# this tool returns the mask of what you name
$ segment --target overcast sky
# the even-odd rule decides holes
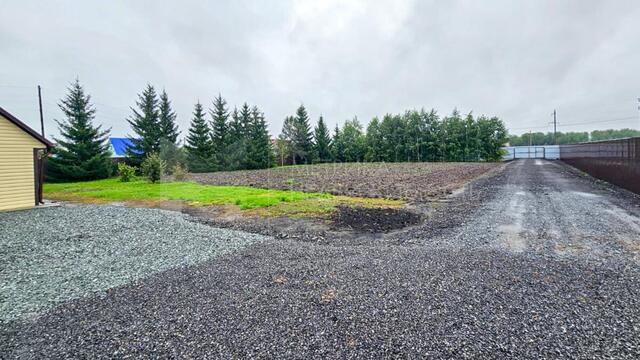
[[[112,128],[113,137],[131,133],[125,120],[138,94],[147,83],[167,90],[178,114],[179,125],[185,134],[194,103],[199,100],[208,107],[219,92],[234,106],[245,102],[259,106],[268,118],[272,135],[278,135],[283,120],[303,102],[315,122],[321,113],[331,126],[356,116],[365,124],[374,116],[400,112],[410,108],[433,108],[446,115],[456,106],[460,111],[501,116],[512,133],[552,130],[551,113],[556,108],[561,131],[630,127],[640,128],[640,118],[637,108],[640,95],[640,1],[541,1],[417,1],[405,0],[383,1],[137,1],[45,1],[3,0],[0,26],[0,105],[33,127],[38,128],[36,84],[42,85],[47,134],[58,133],[53,119],[62,116],[56,105],[69,83],[77,77],[91,95],[97,110],[97,122]]]

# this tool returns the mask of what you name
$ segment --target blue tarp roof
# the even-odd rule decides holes
[[[111,145],[111,149],[114,154],[113,157],[122,157],[126,156],[126,151],[127,147],[133,147],[133,144],[130,138],[120,138],[110,137],[109,140]]]

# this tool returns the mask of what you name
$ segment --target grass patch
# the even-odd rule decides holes
[[[403,205],[402,201],[383,199],[374,199],[339,196],[323,193],[310,193],[298,191],[268,189],[264,189],[242,186],[220,186],[204,185],[192,182],[166,182],[153,184],[145,181],[122,182],[117,179],[107,179],[87,182],[45,184],[44,188],[45,196],[51,199],[98,203],[121,202],[143,202],[182,201],[191,206],[230,205],[235,205],[249,214],[264,216],[286,216],[299,217],[322,216],[329,214],[339,205],[371,207],[398,207]]]

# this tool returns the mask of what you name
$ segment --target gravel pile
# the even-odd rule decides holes
[[[6,213],[0,213],[0,291],[2,298],[0,305],[0,320],[9,320],[32,317],[63,302],[96,294],[105,295],[102,291],[143,278],[151,274],[171,268],[198,264],[217,256],[238,250],[254,242],[264,240],[262,236],[224,229],[218,229],[195,223],[187,215],[162,210],[108,206],[70,206]]]

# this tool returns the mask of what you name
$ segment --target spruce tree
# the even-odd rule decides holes
[[[239,116],[240,128],[240,135],[244,140],[248,140],[249,132],[252,120],[252,111],[248,104],[245,102],[242,106],[240,110]]]
[[[243,121],[240,113],[235,108],[231,115],[231,120],[229,124],[229,129],[228,134],[229,139],[225,156],[225,160],[226,168],[230,170],[236,170],[244,168],[246,150],[245,147],[245,132],[243,126]]]
[[[67,119],[60,121],[56,120],[62,139],[56,138],[57,146],[53,148],[53,156],[47,161],[47,181],[76,181],[100,179],[110,176],[112,167],[108,142],[109,130],[102,130],[100,125],[96,126],[92,123],[95,118],[95,109],[90,102],[90,98],[77,79],[68,89],[68,93],[65,98],[61,100],[59,107]]]
[[[224,168],[225,164],[225,154],[228,143],[228,131],[229,123],[228,125],[229,112],[226,106],[227,104],[220,94],[214,99],[213,105],[213,109],[210,109],[210,114],[212,118],[212,140],[217,164],[219,168]]]
[[[172,108],[171,103],[165,90],[164,89],[160,96],[159,113],[160,139],[168,139],[171,143],[176,144],[179,133],[178,127],[176,121],[177,116]]]
[[[214,161],[214,149],[211,137],[211,131],[205,118],[205,113],[202,105],[198,102],[194,108],[193,117],[186,140],[185,147],[187,151],[189,169],[193,172],[205,172],[215,170]]]
[[[249,169],[260,169],[270,167],[273,162],[273,154],[271,146],[271,142],[266,123],[264,118],[264,114],[255,106],[251,109],[251,120],[248,131],[248,142],[246,160],[246,167]]]
[[[133,115],[127,120],[131,127],[135,135],[129,137],[132,144],[127,150],[127,156],[131,159],[134,164],[140,164],[145,157],[152,153],[158,153],[160,149],[160,140],[161,136],[158,107],[158,98],[155,89],[149,83],[144,91],[138,95],[138,99],[136,102],[137,109],[131,108]]]
[[[320,162],[326,162],[331,160],[330,147],[331,139],[328,128],[327,128],[322,116],[320,116],[318,123],[314,131],[314,149],[315,155]]]
[[[334,162],[342,162],[345,160],[344,155],[344,143],[342,139],[342,135],[338,124],[336,124],[335,130],[331,144],[331,148],[332,158]]]
[[[309,122],[309,118],[305,108],[302,104],[297,110],[294,124],[293,125],[293,132],[292,143],[293,151],[299,163],[311,163],[313,160],[313,153],[312,155],[313,145],[311,129]]]
[[[296,164],[295,160],[295,156],[293,150],[293,138],[295,118],[292,116],[287,116],[284,120],[282,130],[279,136],[279,143],[280,159],[282,164],[284,164],[286,158],[291,158],[291,164]]]

